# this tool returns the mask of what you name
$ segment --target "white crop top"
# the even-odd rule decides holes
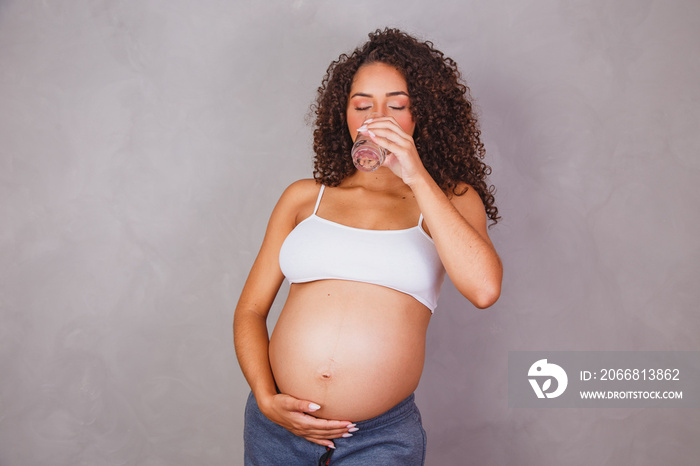
[[[370,230],[351,227],[327,220],[316,215],[325,188],[322,184],[312,215],[300,222],[289,234],[281,247],[279,259],[281,270],[290,283],[302,283],[327,279],[334,279],[364,282],[387,287],[410,295],[434,312],[444,277],[445,271],[432,239],[427,235],[421,226],[423,218],[422,213],[417,226],[401,230]]]

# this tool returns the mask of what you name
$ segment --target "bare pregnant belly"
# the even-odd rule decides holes
[[[313,401],[323,407],[313,415],[328,419],[359,421],[376,416],[391,408],[413,392],[418,384],[424,364],[426,332],[430,317],[430,311],[409,295],[377,285],[337,280],[324,280],[309,283],[292,285],[289,296],[271,336],[269,354],[273,374],[280,391],[298,398]]]

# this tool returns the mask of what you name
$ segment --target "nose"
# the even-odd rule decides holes
[[[388,113],[384,110],[385,111],[380,111],[376,110],[378,111],[374,111],[367,116],[365,120],[379,118],[385,117],[387,114]]]

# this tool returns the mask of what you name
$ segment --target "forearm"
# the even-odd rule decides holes
[[[233,329],[235,350],[240,367],[256,399],[261,403],[265,398],[277,394],[274,378],[270,367],[268,354],[269,342],[268,332],[265,318],[253,312],[241,309],[237,309],[234,315],[234,322]]]
[[[410,185],[414,193],[439,255],[447,272],[456,288],[476,306],[481,308],[491,306],[499,297],[502,278],[502,264],[494,248],[485,232],[480,233],[477,225],[473,225],[458,210],[434,181],[427,173],[419,177]],[[485,219],[480,218],[483,224],[481,229],[485,229]],[[486,215],[479,211],[481,217]]]

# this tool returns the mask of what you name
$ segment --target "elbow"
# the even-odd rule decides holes
[[[503,270],[499,260],[497,266],[475,279],[462,279],[452,280],[454,284],[464,297],[468,299],[477,309],[485,309],[495,304],[500,297],[503,274]]]
[[[501,292],[501,280],[500,279],[495,279],[485,283],[470,295],[466,296],[473,305],[479,309],[486,309],[496,303],[500,296]]]
[[[485,309],[491,306],[496,303],[500,296],[500,286],[490,290],[486,290],[481,292],[470,300],[473,305],[479,309]]]
[[[487,275],[482,285],[477,292],[475,298],[472,302],[474,306],[480,309],[485,309],[495,304],[500,297],[501,293],[501,288],[503,277],[503,269],[499,258],[498,263],[493,272]]]

